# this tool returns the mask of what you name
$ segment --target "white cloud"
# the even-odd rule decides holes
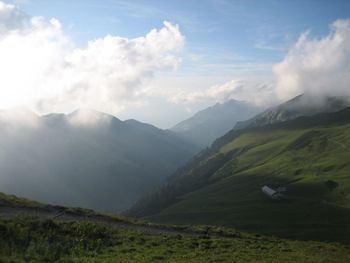
[[[159,30],[153,29],[146,36],[132,39],[109,35],[89,42],[86,48],[77,48],[71,40],[64,32],[59,21],[55,19],[48,21],[40,17],[32,17],[23,13],[14,6],[0,2],[0,108],[7,108],[19,106],[26,106],[40,113],[59,112],[67,112],[79,108],[90,108],[109,113],[117,114],[130,104],[139,103],[142,98],[142,87],[151,80],[156,71],[174,68],[181,62],[178,53],[184,45],[184,37],[179,30],[178,26],[164,21],[164,27]]]
[[[213,102],[221,102],[225,101],[229,99],[233,96],[236,91],[242,88],[242,83],[238,80],[231,80],[221,85],[216,85],[212,86],[207,89],[203,89],[191,92],[187,92],[180,90],[169,99],[175,103],[187,103],[208,102],[206,101]]]
[[[262,80],[251,75],[246,77],[240,72],[244,80],[233,79],[222,84],[213,85],[209,88],[205,89],[201,88],[195,91],[190,91],[183,89],[173,90],[171,95],[167,94],[172,102],[190,105],[192,103],[205,102],[210,103],[221,102],[231,99],[243,100],[256,105],[263,106],[270,106],[292,98],[303,93],[310,94],[318,101],[317,97],[350,95],[350,20],[337,20],[330,25],[330,31],[328,35],[322,38],[311,38],[309,32],[302,33],[298,40],[289,50],[283,61],[274,65],[266,65],[265,69],[273,67],[273,72],[275,77],[275,81],[270,79]],[[250,75],[258,66],[254,64],[252,67],[248,68]],[[241,70],[236,67],[231,69],[231,73]],[[224,68],[229,68],[227,64]]]
[[[100,128],[104,126],[108,126],[111,122],[113,117],[109,115],[101,113],[96,111],[84,110],[76,110],[69,115],[68,121],[70,125],[84,127],[89,127],[93,126],[98,125],[99,127]]]
[[[342,95],[350,95],[350,20],[338,20],[333,23],[329,34],[323,38],[313,39],[306,33],[302,34],[297,42],[289,51],[283,61],[273,67],[276,83],[271,81],[271,64],[248,63],[235,56],[221,55],[215,59],[190,54],[188,58],[192,63],[189,70],[175,74],[158,73],[164,70],[176,68],[181,61],[179,56],[186,40],[177,26],[165,21],[163,27],[158,30],[154,29],[144,36],[132,39],[109,35],[88,42],[86,47],[79,49],[65,33],[58,19],[47,20],[43,18],[30,16],[22,12],[14,5],[6,4],[0,1],[0,109],[25,106],[39,113],[62,112],[69,112],[79,108],[88,108],[128,118],[142,115],[143,121],[149,121],[158,112],[158,126],[176,111],[183,111],[181,118],[187,117],[191,112],[230,99],[242,100],[260,106],[271,105],[302,93]],[[227,63],[215,64],[214,62],[226,57]],[[148,108],[150,113],[135,113],[143,110]],[[234,61],[238,63],[228,63]]]
[[[167,98],[171,102],[177,104],[190,105],[198,104],[211,105],[218,102],[222,103],[231,99],[245,101],[258,106],[264,106],[276,103],[274,96],[273,97],[274,90],[273,86],[260,81],[254,80],[250,81],[246,80],[233,79],[221,84],[217,84],[205,89],[201,88],[193,91],[189,91],[182,89],[162,90],[158,90],[157,92]]]
[[[28,20],[28,16],[19,10],[13,5],[0,2],[0,36],[5,33],[9,30],[13,30],[21,28],[23,28],[25,24]]]
[[[350,20],[338,20],[330,25],[330,33],[325,37],[318,39],[311,39],[308,32],[302,34],[297,42],[289,51],[287,55],[281,63],[275,65],[274,70],[276,78],[276,91],[279,98],[284,100],[303,93],[309,93],[313,95],[334,95],[338,96],[343,95],[350,95]]]
[[[40,125],[38,116],[34,113],[23,108],[14,108],[10,110],[0,110],[0,123],[2,131],[7,131],[9,134],[15,132],[21,132],[21,128],[32,128],[30,129],[36,128]]]

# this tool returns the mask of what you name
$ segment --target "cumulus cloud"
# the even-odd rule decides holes
[[[171,101],[175,103],[191,103],[211,101],[217,101],[222,102],[227,100],[231,98],[236,91],[242,88],[242,83],[238,80],[232,80],[220,85],[215,85],[209,88],[191,92],[179,91],[174,96],[170,97]]]
[[[292,98],[303,93],[310,95],[308,98],[313,98],[315,103],[321,101],[326,96],[350,96],[350,20],[337,20],[330,25],[330,30],[329,34],[321,38],[312,38],[310,32],[306,32],[301,34],[297,42],[291,47],[283,60],[279,63],[273,66],[273,70],[275,81],[263,81],[251,79],[240,80],[234,79],[222,84],[214,85],[207,89],[202,89],[190,92],[183,90],[172,91],[172,95],[168,96],[172,102],[177,103],[188,104],[200,102],[222,102],[230,99],[234,99],[246,101],[255,105],[264,106],[271,106]]]
[[[80,109],[75,111],[68,115],[68,123],[73,126],[87,127],[89,128],[92,126],[96,126],[96,125],[100,128],[103,126],[109,126],[113,118],[112,116],[98,112],[99,111],[94,111],[83,109],[84,110]]]
[[[40,124],[39,119],[39,117],[34,113],[26,109],[20,108],[14,108],[10,110],[0,110],[0,123],[1,129],[3,132],[7,132],[7,134],[10,134],[14,132],[19,132],[23,131],[22,128],[38,128]]]
[[[8,30],[12,30],[16,29],[23,28],[28,21],[29,20],[30,20],[28,16],[24,13],[17,9],[14,5],[6,4],[2,2],[0,2],[0,34],[6,33]]]
[[[207,103],[212,104],[218,102],[222,103],[231,99],[245,101],[258,106],[264,106],[269,104],[274,103],[272,95],[274,91],[272,84],[266,84],[258,83],[254,81],[241,80],[237,79],[233,79],[221,84],[214,85],[206,89],[203,89],[190,92],[187,92],[183,90],[172,91],[172,95],[167,94],[171,102],[178,104],[182,104]]]
[[[46,20],[40,17],[33,17],[25,14],[12,5],[0,2],[0,108],[7,108],[19,106],[26,106],[40,113],[59,112],[67,112],[79,108],[90,108],[116,115],[128,105],[142,100],[142,86],[152,79],[155,72],[159,70],[176,68],[180,61],[178,53],[183,46],[185,40],[178,27],[168,22],[164,22],[164,27],[159,30],[153,29],[145,36],[132,39],[109,35],[90,41],[85,48],[78,48],[64,32],[60,23],[57,19]]]
[[[325,37],[318,39],[312,39],[309,32],[303,33],[297,42],[289,51],[287,55],[282,62],[274,66],[273,70],[276,77],[276,92],[279,98],[284,100],[303,93],[322,96],[329,95],[339,96],[344,95],[350,96],[350,20],[337,20],[330,25],[330,33]]]

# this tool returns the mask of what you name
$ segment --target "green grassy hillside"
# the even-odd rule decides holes
[[[164,188],[158,192],[143,199],[130,213],[160,222],[212,224],[229,226],[248,231],[278,235],[291,238],[350,241],[350,108],[340,112],[300,118],[289,122],[238,131],[232,131],[214,143],[211,149],[204,152],[185,167],[178,171]],[[282,186],[287,187],[286,199],[274,201],[261,192],[261,188],[265,185],[275,188]]]
[[[86,210],[44,205],[28,200],[1,194],[0,199],[0,262],[112,262],[234,262],[350,262],[350,247],[344,244],[307,241],[295,241],[253,234],[242,233],[233,229],[202,226],[192,226],[190,232],[186,226],[154,225],[148,223],[125,218],[113,217]],[[47,211],[55,211],[52,209],[59,209],[78,216],[74,218],[48,217]],[[23,214],[10,216],[9,209],[15,209]],[[36,210],[36,217],[27,213],[32,209]],[[97,215],[101,216],[98,221],[93,220]],[[112,222],[123,223],[117,225]],[[104,223],[108,220],[108,224]]]

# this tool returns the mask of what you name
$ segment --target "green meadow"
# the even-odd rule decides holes
[[[350,242],[350,125],[345,114],[341,115],[335,123],[327,122],[327,118],[317,116],[265,127],[232,132],[217,141],[213,146],[182,169],[172,178],[165,189],[144,199],[136,208],[142,211],[140,216],[158,222],[185,224],[206,224],[227,226],[250,232],[303,240],[323,240],[345,242]],[[287,188],[284,198],[273,200],[260,191],[265,184],[274,189],[281,187]]]

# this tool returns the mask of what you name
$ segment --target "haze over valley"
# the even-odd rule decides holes
[[[95,0],[79,1],[0,0],[0,262],[155,262],[350,262],[350,2],[340,0],[328,1],[268,1],[218,0],[192,1]]]
[[[133,120],[122,121],[110,115],[94,111],[80,110],[67,115],[61,114],[51,114],[40,117],[29,111],[19,109],[14,112],[2,111],[0,119],[2,127],[0,144],[1,148],[1,168],[0,191],[15,194],[48,203],[98,209],[100,211],[116,212],[127,208],[141,196],[160,185],[164,180],[197,151],[197,147],[153,126]],[[11,120],[13,115],[31,120],[29,124]],[[88,121],[92,119],[99,119],[92,124]],[[82,122],[85,117],[88,122]]]

